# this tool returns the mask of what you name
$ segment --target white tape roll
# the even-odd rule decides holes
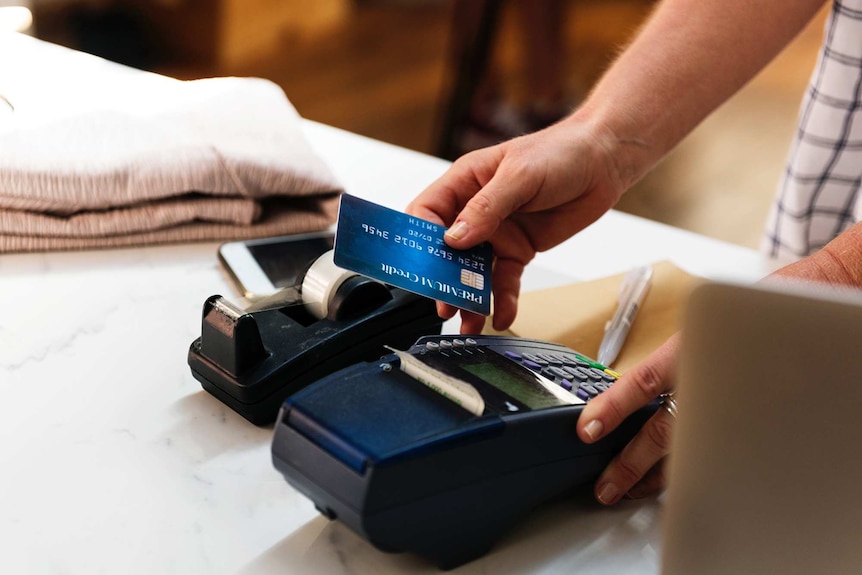
[[[308,270],[303,281],[301,289],[303,303],[312,315],[319,319],[325,318],[329,313],[330,300],[342,283],[357,274],[336,266],[334,262],[334,251],[330,250],[319,257]]]

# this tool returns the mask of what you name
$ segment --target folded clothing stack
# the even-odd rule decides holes
[[[303,136],[299,115],[277,85],[258,78],[216,78],[184,82],[137,72],[125,78],[114,76],[113,87],[69,85],[68,89],[30,90],[20,82],[16,91],[3,91],[15,110],[0,114],[0,253],[140,245],[186,241],[237,239],[323,230],[335,220],[340,184]]]

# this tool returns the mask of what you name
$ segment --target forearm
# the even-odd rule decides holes
[[[613,154],[625,189],[639,179],[700,122],[752,78],[797,35],[823,4],[825,0],[664,0],[656,9],[635,39],[603,77],[585,102],[568,121],[585,122],[593,125]]]
[[[862,222],[856,224],[835,238],[822,249],[810,256],[781,268],[768,278],[785,278],[827,283],[858,288],[862,288]]]

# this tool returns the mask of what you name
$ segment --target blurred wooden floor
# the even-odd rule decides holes
[[[350,19],[344,25],[313,37],[284,37],[282,45],[272,56],[229,68],[198,66],[166,66],[155,70],[184,79],[216,75],[252,75],[268,78],[280,84],[302,116],[414,150],[432,153],[438,136],[441,106],[448,93],[447,61],[451,0],[356,0]],[[824,21],[820,16],[793,45],[748,86],[695,130],[669,157],[622,199],[619,209],[738,244],[756,248],[794,129],[799,102],[815,60]],[[576,95],[588,89],[619,48],[642,21],[651,6],[647,0],[569,0],[565,22],[568,91]],[[514,94],[522,77],[518,49],[518,17],[505,13],[496,61]],[[405,189],[405,200],[418,192]]]

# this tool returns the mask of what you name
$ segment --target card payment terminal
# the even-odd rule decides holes
[[[592,446],[579,441],[574,427],[585,403],[613,383],[618,375],[567,347],[552,343],[499,336],[427,336],[419,339],[409,350],[388,355],[375,362],[356,364],[323,378],[285,400],[279,414],[272,446],[273,464],[295,488],[309,497],[324,516],[341,521],[383,551],[414,551],[447,570],[481,556],[520,517],[539,504],[595,478],[657,408],[656,402],[635,413],[610,435]]]

